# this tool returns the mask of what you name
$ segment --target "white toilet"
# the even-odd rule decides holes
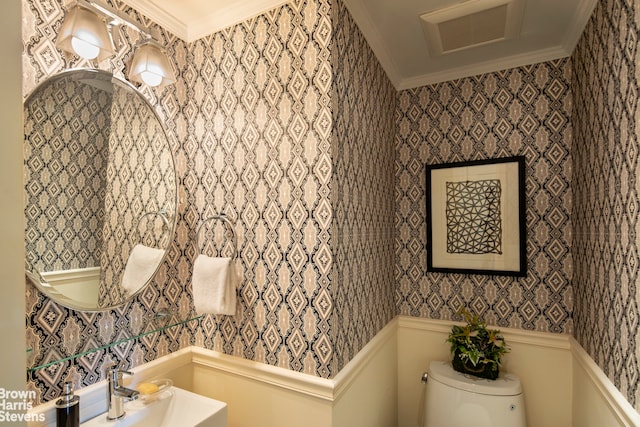
[[[489,380],[463,374],[453,370],[450,362],[434,361],[430,363],[427,381],[425,413],[425,427],[526,427],[524,400],[520,381],[516,375],[501,373],[497,380]]]

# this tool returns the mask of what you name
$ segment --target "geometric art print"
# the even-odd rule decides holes
[[[447,242],[446,249],[447,253],[464,254],[502,254],[502,226],[500,206],[501,198],[501,190],[500,179],[453,182],[446,182],[446,214]]]

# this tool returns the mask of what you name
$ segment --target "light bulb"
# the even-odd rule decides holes
[[[160,85],[162,81],[163,76],[149,71],[144,71],[139,74],[141,78],[144,82],[146,85],[154,87]]]
[[[71,44],[75,52],[80,56],[86,59],[94,59],[98,56],[100,52],[100,48],[90,43],[80,39],[76,37],[72,37]]]
[[[95,13],[83,7],[76,5],[67,12],[64,20],[60,28],[56,42],[56,47],[62,51],[74,54],[86,59],[102,61],[114,53],[113,48],[108,30],[104,20]]]
[[[147,85],[153,87],[169,84],[175,82],[175,77],[168,59],[156,42],[148,41],[137,47],[130,65],[129,78],[133,81],[139,82]]]

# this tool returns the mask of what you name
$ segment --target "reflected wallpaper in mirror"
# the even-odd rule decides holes
[[[66,307],[90,311],[106,309],[118,306],[137,293],[151,280],[173,238],[176,197],[176,181],[172,154],[162,125],[153,109],[136,89],[107,72],[98,70],[71,70],[52,77],[36,88],[25,103],[25,197],[27,276],[45,294]]]

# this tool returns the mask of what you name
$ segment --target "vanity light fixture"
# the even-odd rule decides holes
[[[111,38],[108,32],[106,22],[93,11],[79,5],[75,5],[67,12],[56,42],[56,47],[62,50],[70,53],[74,53],[86,59],[96,59],[100,61],[114,54]]]
[[[128,76],[130,80],[146,84],[150,86],[157,86],[171,84],[175,82],[175,77],[168,59],[162,50],[162,47],[152,39],[148,39],[141,44],[137,46],[132,60]]]
[[[124,14],[98,0],[76,0],[74,5],[69,8],[62,25],[56,43],[56,47],[62,50],[91,60],[96,59],[100,61],[114,54],[113,41],[118,39],[119,26],[125,25],[136,30],[142,37],[142,41],[137,44],[132,58],[128,75],[130,80],[152,86],[160,86],[175,83],[175,77],[171,64],[161,45],[153,38],[148,29]]]

